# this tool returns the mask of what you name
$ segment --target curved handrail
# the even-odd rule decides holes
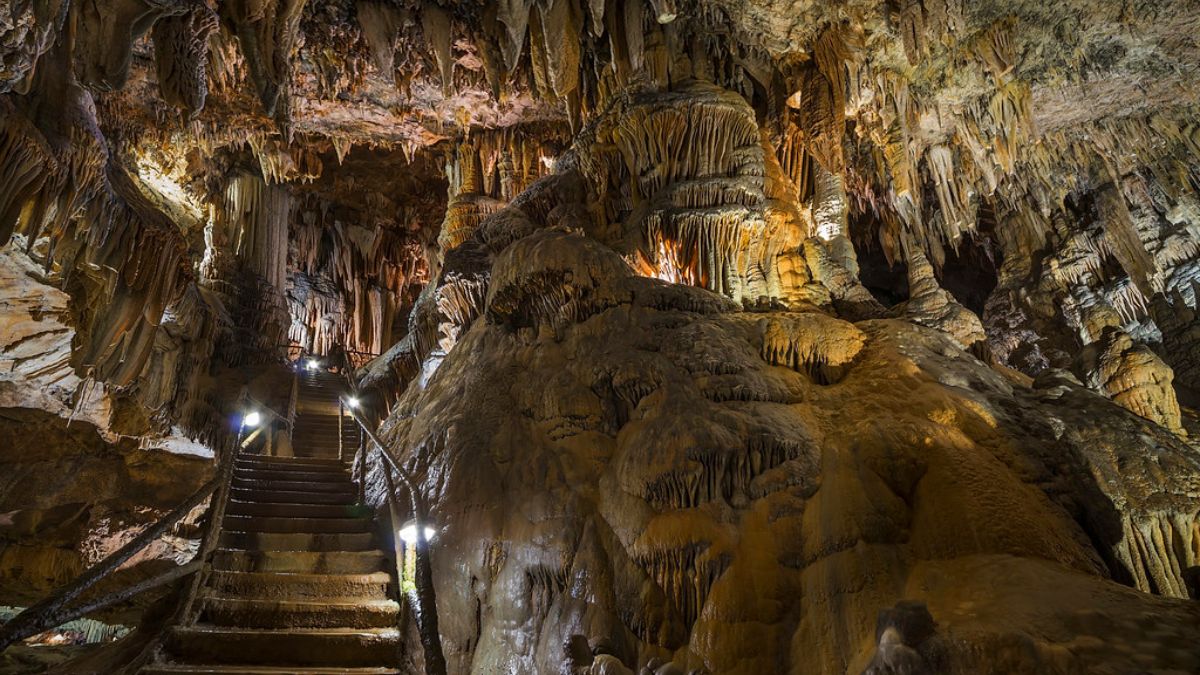
[[[0,652],[17,641],[44,631],[71,620],[68,604],[101,579],[116,571],[123,563],[155,540],[205,499],[214,493],[220,484],[221,477],[218,473],[189,498],[122,547],[77,577],[70,583],[26,609],[0,627]]]
[[[407,490],[415,524],[416,584],[417,623],[425,659],[425,668],[427,675],[446,675],[446,664],[441,642],[432,579],[432,567],[429,557],[429,548],[424,526],[426,513],[423,501],[412,477],[387,451],[387,447],[363,421],[351,407],[345,407],[370,440],[378,446],[386,465],[385,475],[389,488],[389,499],[394,499],[391,477],[393,470],[404,484]],[[355,459],[365,466],[366,457],[363,449],[364,455]],[[360,478],[365,483],[365,474]]]

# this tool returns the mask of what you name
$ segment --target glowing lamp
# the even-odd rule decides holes
[[[261,416],[259,412],[255,411],[250,411],[243,419],[243,425],[249,427],[257,427],[261,422]]]
[[[348,397],[345,401],[346,405],[350,408],[355,410],[359,405],[359,401],[357,397]]]
[[[416,521],[409,521],[400,529],[399,534],[400,538],[407,544],[411,545],[416,543],[417,539],[417,525]],[[436,530],[432,527],[427,525],[424,528],[425,539],[430,542],[436,534]]]
[[[320,367],[320,362],[316,359],[309,359],[305,365],[306,370],[314,371]]]

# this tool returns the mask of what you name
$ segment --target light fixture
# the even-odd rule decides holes
[[[261,416],[259,412],[255,411],[248,412],[243,419],[243,425],[247,427],[257,427],[261,421]]]
[[[305,368],[311,371],[317,370],[320,366],[320,363],[317,359],[311,358],[306,361]]]
[[[352,409],[356,409],[359,405],[359,401],[357,397],[352,396],[345,399],[345,402],[348,407]]]
[[[417,525],[416,521],[409,521],[400,529],[399,534],[400,538],[407,544],[411,545],[416,543],[417,539]],[[432,541],[437,532],[433,527],[426,525],[424,529],[425,537],[426,541]]]

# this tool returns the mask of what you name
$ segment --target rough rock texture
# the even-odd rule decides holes
[[[938,332],[895,321],[844,322],[821,314],[745,314],[724,308],[699,311],[688,290],[638,278],[586,239],[546,232],[520,240],[496,257],[486,317],[475,321],[423,386],[410,386],[384,428],[429,495],[440,530],[434,559],[443,637],[454,670],[546,672],[586,667],[565,647],[580,639],[635,672],[652,658],[711,673],[840,672],[873,658],[875,614],[902,599],[926,601],[938,623],[937,672],[1048,672],[1148,666],[1184,670],[1200,666],[1189,646],[1200,630],[1195,604],[1140,596],[1110,579],[1131,580],[1142,590],[1183,597],[1182,571],[1196,564],[1200,471],[1195,450],[1074,383],[1016,386]],[[988,603],[967,612],[958,605],[982,579],[989,579]],[[524,248],[523,260],[548,260],[514,281],[507,257]],[[509,299],[518,282],[530,298],[549,297],[544,308]],[[1134,650],[1128,626],[1151,623],[1161,631],[1132,633],[1145,644]],[[1065,652],[1057,643],[1065,633],[1082,648]]]
[[[53,414],[31,410],[28,401],[23,408],[0,407],[0,433],[6,440],[0,453],[0,475],[0,591],[8,605],[25,606],[65,583],[137,535],[140,530],[185,500],[211,476],[210,462],[203,458],[182,456],[157,449],[141,449],[134,439],[107,441],[93,424],[77,420],[71,423]],[[175,532],[160,539],[128,562],[114,578],[107,579],[96,591],[114,590],[188,561],[196,549],[194,517]],[[136,621],[137,612],[124,615]]]
[[[446,651],[456,672],[686,673],[833,672],[1195,672],[1199,563],[1200,217],[1200,11],[1192,0],[846,0],[329,0],[15,0],[0,9],[0,408],[0,452],[21,503],[8,503],[0,604],[77,570],[94,542],[119,541],[182,494],[204,462],[137,447],[207,454],[228,429],[242,387],[285,409],[287,387],[258,374],[307,351],[356,368],[364,416],[384,421],[389,449],[417,475],[440,528],[433,555]],[[381,500],[378,456],[373,457],[371,499]]]

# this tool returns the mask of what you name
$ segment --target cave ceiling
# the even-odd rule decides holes
[[[245,392],[282,409],[289,405],[280,364],[303,353],[346,363],[365,410],[444,526],[434,566],[449,658],[457,672],[685,673],[1196,672],[1200,562],[1200,2],[1169,0],[10,0],[0,8],[0,470],[0,594],[27,603],[28,589],[57,586],[206,479]],[[378,455],[364,472],[363,497],[378,507],[385,491]],[[64,473],[107,481],[92,502]],[[184,536],[157,559],[179,562]],[[58,449],[30,460],[42,436]]]

